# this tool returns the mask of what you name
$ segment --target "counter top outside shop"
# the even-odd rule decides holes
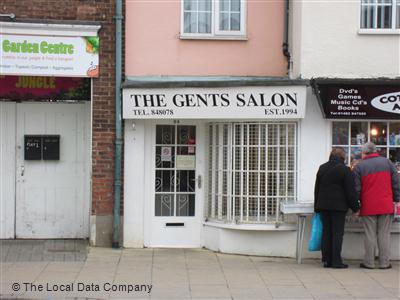
[[[314,210],[314,202],[280,202],[280,209],[283,214],[296,214],[298,219],[297,224],[297,230],[296,253],[296,259],[299,265],[300,263],[301,265],[303,244],[304,240],[305,222],[307,215],[313,214]]]

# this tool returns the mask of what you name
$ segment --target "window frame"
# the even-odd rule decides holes
[[[283,221],[283,216],[280,211],[280,203],[290,201],[298,202],[299,196],[299,150],[300,146],[299,133],[299,124],[295,121],[236,121],[216,122],[207,123],[207,152],[208,178],[205,185],[206,191],[204,210],[205,222],[209,221],[226,224],[275,224]],[[263,139],[260,134],[261,127],[265,128],[266,135],[270,129],[274,129],[275,143],[270,144],[268,135]],[[271,193],[259,194],[262,190],[261,178],[264,173],[264,189],[267,189],[268,176],[270,177],[272,188]],[[258,134],[254,137],[258,140],[258,144],[250,143],[250,128],[256,126]],[[251,149],[258,149],[258,159],[256,159],[257,169],[249,158]],[[254,174],[258,177],[256,186],[250,186],[249,174]],[[276,159],[271,167],[267,157],[269,152],[275,149],[272,154]],[[264,157],[261,155],[260,149],[265,149],[264,169],[260,167]],[[251,201],[257,201],[257,210],[251,209]],[[260,214],[262,210],[261,197],[265,202],[264,214]],[[224,142],[224,126],[227,130],[226,142]],[[293,160],[290,164],[290,147],[293,151],[292,156]],[[252,188],[257,190],[256,195],[249,192]],[[251,215],[250,211],[257,211],[257,216]],[[282,125],[285,129],[283,136],[280,130]],[[285,154],[280,156],[281,148],[284,148]],[[271,204],[272,214],[267,213]],[[235,179],[235,174],[240,178],[238,183]],[[237,149],[241,154],[236,158]],[[224,186],[224,175],[227,180]],[[222,161],[227,159],[227,165]],[[291,163],[293,169],[288,169]],[[235,131],[240,127],[239,133]],[[226,150],[226,156],[222,153]],[[239,138],[239,143],[235,142]],[[284,180],[280,180],[281,175]],[[285,160],[281,161],[283,156]],[[239,163],[239,167],[235,166]]]
[[[379,148],[386,148],[386,155],[385,157],[389,159],[390,151],[391,148],[396,148],[400,149],[400,145],[390,145],[389,137],[390,125],[391,123],[399,124],[400,122],[395,120],[368,119],[362,119],[358,120],[354,119],[349,120],[345,119],[334,119],[336,120],[331,120],[330,125],[330,129],[329,142],[330,146],[329,153],[333,147],[342,147],[349,150],[346,159],[345,164],[350,166],[352,162],[351,159],[351,149],[357,147],[361,149],[362,145],[355,145],[351,143],[351,123],[367,123],[367,135],[366,142],[370,142],[371,134],[371,123],[385,123],[387,132],[387,141],[385,145],[375,145]],[[333,144],[333,123],[347,123],[348,129],[348,139],[347,144]]]
[[[247,40],[246,34],[246,30],[247,0],[240,0],[240,26],[241,30],[237,31],[223,30],[219,30],[220,0],[211,0],[211,33],[184,33],[184,1],[186,0],[181,0],[180,29],[180,39],[216,39],[239,40]]]
[[[363,0],[360,0],[359,28],[358,33],[361,34],[400,34],[400,23],[398,28],[396,26],[396,22],[397,6],[400,6],[400,0],[392,0],[391,5],[385,5],[387,6],[391,6],[392,10],[391,11],[391,24],[390,28],[377,28],[377,15],[378,13],[376,8],[379,6],[386,6],[381,3],[363,3]],[[374,6],[373,15],[373,22],[372,27],[368,27],[364,28],[362,27],[363,15],[363,6]]]

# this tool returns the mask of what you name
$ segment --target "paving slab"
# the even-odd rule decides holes
[[[233,299],[237,300],[238,299],[255,299],[266,300],[273,299],[271,294],[269,290],[266,287],[262,288],[239,288],[241,289],[235,288],[229,288],[232,298]]]
[[[309,298],[313,298],[311,293],[304,286],[282,285],[269,285],[268,288],[274,299],[277,298],[291,298],[298,299]]]
[[[1,254],[0,259],[1,262],[24,262],[31,261],[29,262],[40,261],[81,261],[86,259],[88,250],[88,240],[0,240],[0,250]]]
[[[229,289],[227,285],[194,285],[192,286],[191,287],[191,294],[193,298],[215,298],[213,299],[220,298],[230,298],[231,296]]]
[[[154,286],[151,292],[151,299],[190,299],[191,297],[191,292],[188,287],[184,287],[184,286],[176,288],[177,287],[160,287]]]
[[[222,254],[202,249],[116,249],[88,247],[80,241],[62,240],[64,241],[38,241],[7,243],[1,247],[8,254],[3,254],[0,264],[1,283],[0,288],[0,298],[71,299],[217,299],[315,299],[382,299],[386,300],[400,299],[399,262],[392,262],[393,268],[389,270],[365,270],[358,267],[359,261],[350,261],[350,269],[340,270],[323,268],[318,260],[307,259],[299,266],[294,259],[286,258],[262,257]],[[60,286],[70,284],[75,288],[71,291],[53,291],[45,292],[21,289],[15,293],[12,283],[20,284],[27,281],[37,284],[48,284],[56,289]],[[138,287],[147,285],[152,287],[150,294],[142,291],[126,292],[129,285]],[[117,286],[116,290],[108,290],[105,286]],[[78,284],[89,287],[78,290]],[[93,285],[97,285],[100,289],[89,288]],[[17,254],[11,256],[13,250]]]

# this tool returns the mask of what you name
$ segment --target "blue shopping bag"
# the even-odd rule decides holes
[[[323,227],[320,213],[315,213],[312,218],[311,225],[311,232],[310,239],[308,245],[308,250],[311,251],[320,251],[321,249],[322,235],[322,229]]]

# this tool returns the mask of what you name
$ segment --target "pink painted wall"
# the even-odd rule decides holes
[[[220,75],[239,76],[286,76],[287,61],[282,52],[284,25],[284,0],[247,0],[247,41],[209,40],[185,40],[179,39],[180,28],[181,0],[126,0],[126,21],[125,72],[126,76],[152,76],[156,75],[199,76],[216,76]]]

